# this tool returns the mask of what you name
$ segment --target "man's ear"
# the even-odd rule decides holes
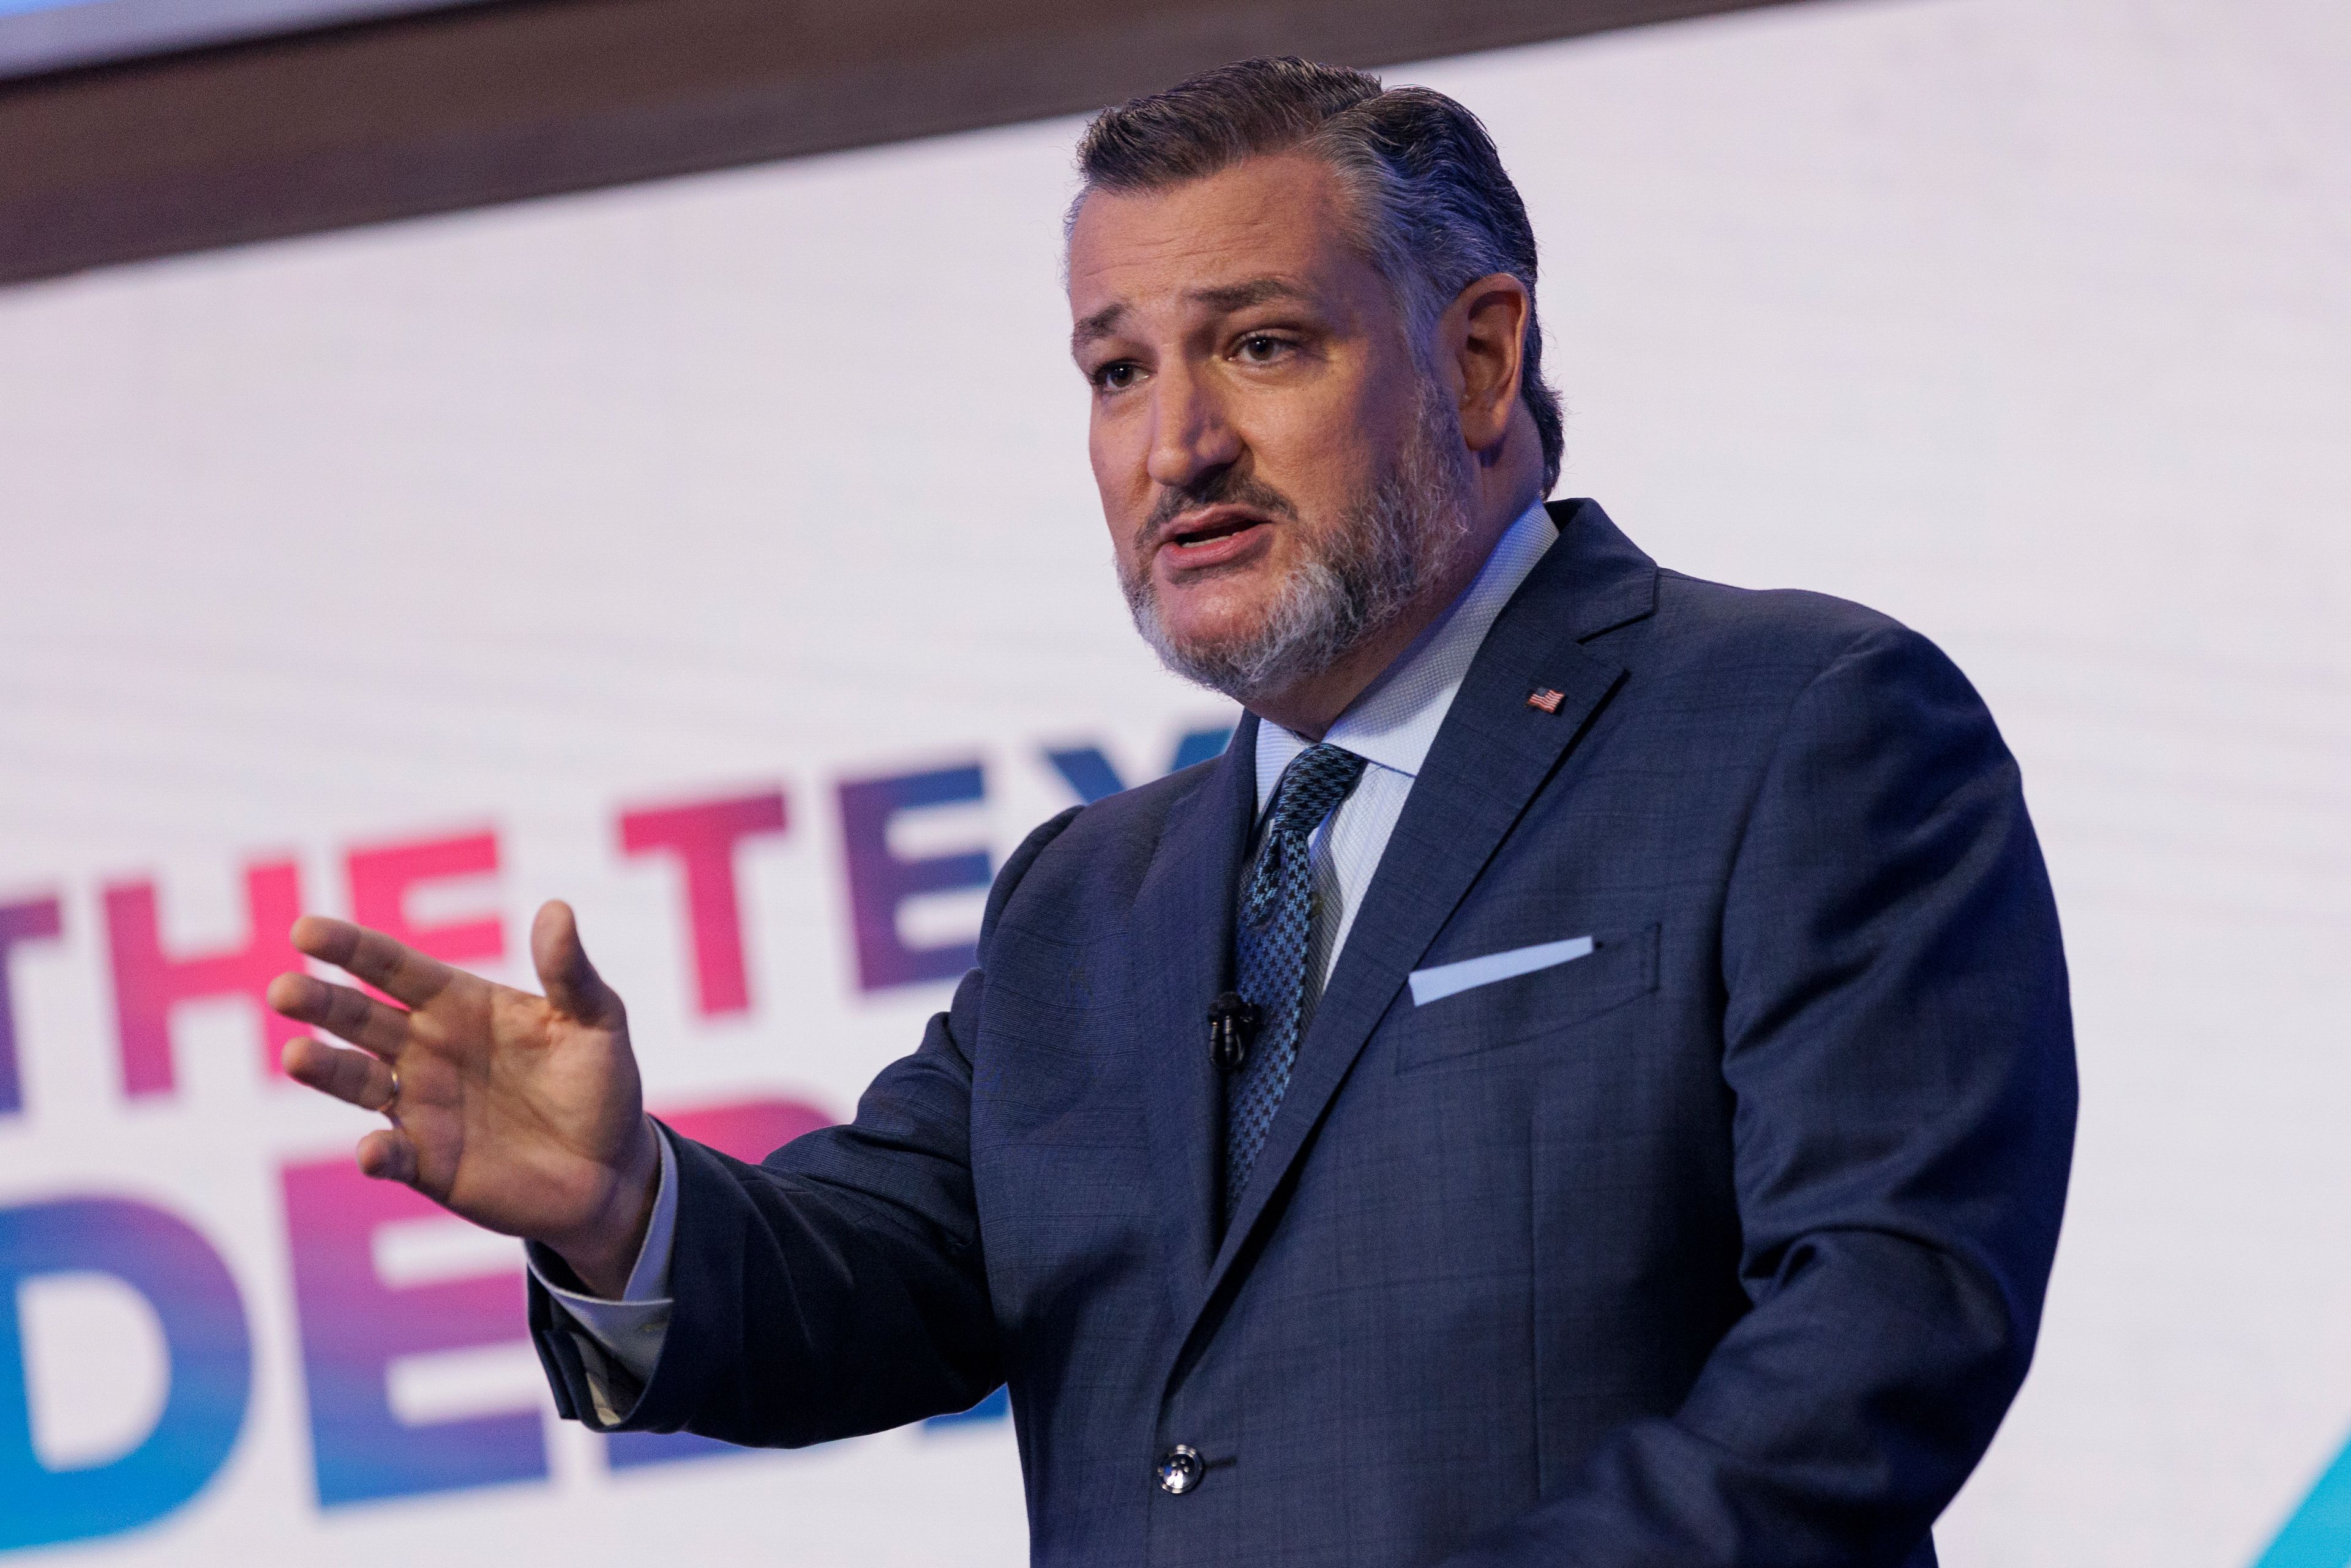
[[[1460,291],[1441,321],[1438,341],[1451,353],[1459,389],[1458,413],[1465,444],[1474,453],[1486,454],[1504,440],[1519,402],[1524,334],[1532,306],[1526,286],[1509,273],[1496,273],[1473,280]]]

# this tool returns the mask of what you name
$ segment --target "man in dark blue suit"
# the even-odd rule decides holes
[[[276,1004],[364,1048],[289,1047],[295,1076],[394,1119],[360,1145],[361,1166],[533,1243],[532,1325],[564,1412],[605,1429],[691,1430],[745,1444],[804,1445],[961,1408],[1008,1383],[1040,1563],[1927,1564],[1929,1525],[1980,1457],[2027,1368],[2061,1214],[2075,1106],[2064,974],[2054,911],[2011,757],[1967,681],[1926,641],[1875,612],[1812,594],[1745,592],[1661,571],[1590,501],[1542,504],[1560,465],[1560,413],[1541,378],[1532,234],[1483,129],[1450,99],[1298,61],[1257,61],[1105,113],[1087,134],[1069,246],[1074,354],[1092,390],[1092,457],[1136,622],[1167,663],[1250,710],[1222,758],[1047,821],[997,878],[973,969],[915,1051],[876,1079],[856,1116],[747,1166],[656,1127],[643,1113],[621,1005],[589,966],[565,906],[542,909],[532,940],[545,999],[489,986],[344,923],[306,918],[295,940],[410,1004],[405,1013],[306,976],[278,981]]]

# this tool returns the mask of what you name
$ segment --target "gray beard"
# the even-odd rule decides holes
[[[1178,643],[1162,616],[1150,564],[1132,570],[1123,556],[1117,560],[1122,586],[1138,632],[1171,672],[1245,705],[1330,668],[1395,622],[1444,569],[1469,531],[1467,513],[1468,465],[1456,413],[1431,382],[1423,382],[1414,430],[1388,469],[1354,505],[1315,556],[1294,570],[1261,622],[1248,633],[1220,641]]]

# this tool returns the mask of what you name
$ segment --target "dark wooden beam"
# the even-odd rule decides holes
[[[1746,8],[1783,0],[507,0],[490,5],[0,84],[0,284],[156,256],[1079,111],[1163,86],[1201,67],[1259,53],[1288,52],[1373,66]]]

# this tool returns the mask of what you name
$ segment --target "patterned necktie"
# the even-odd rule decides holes
[[[1366,759],[1325,743],[1303,750],[1283,771],[1257,860],[1244,882],[1236,929],[1237,989],[1260,1010],[1258,1027],[1241,1070],[1227,1079],[1226,1216],[1235,1213],[1290,1076],[1305,1010],[1304,980],[1314,913],[1310,838],[1362,776]]]

